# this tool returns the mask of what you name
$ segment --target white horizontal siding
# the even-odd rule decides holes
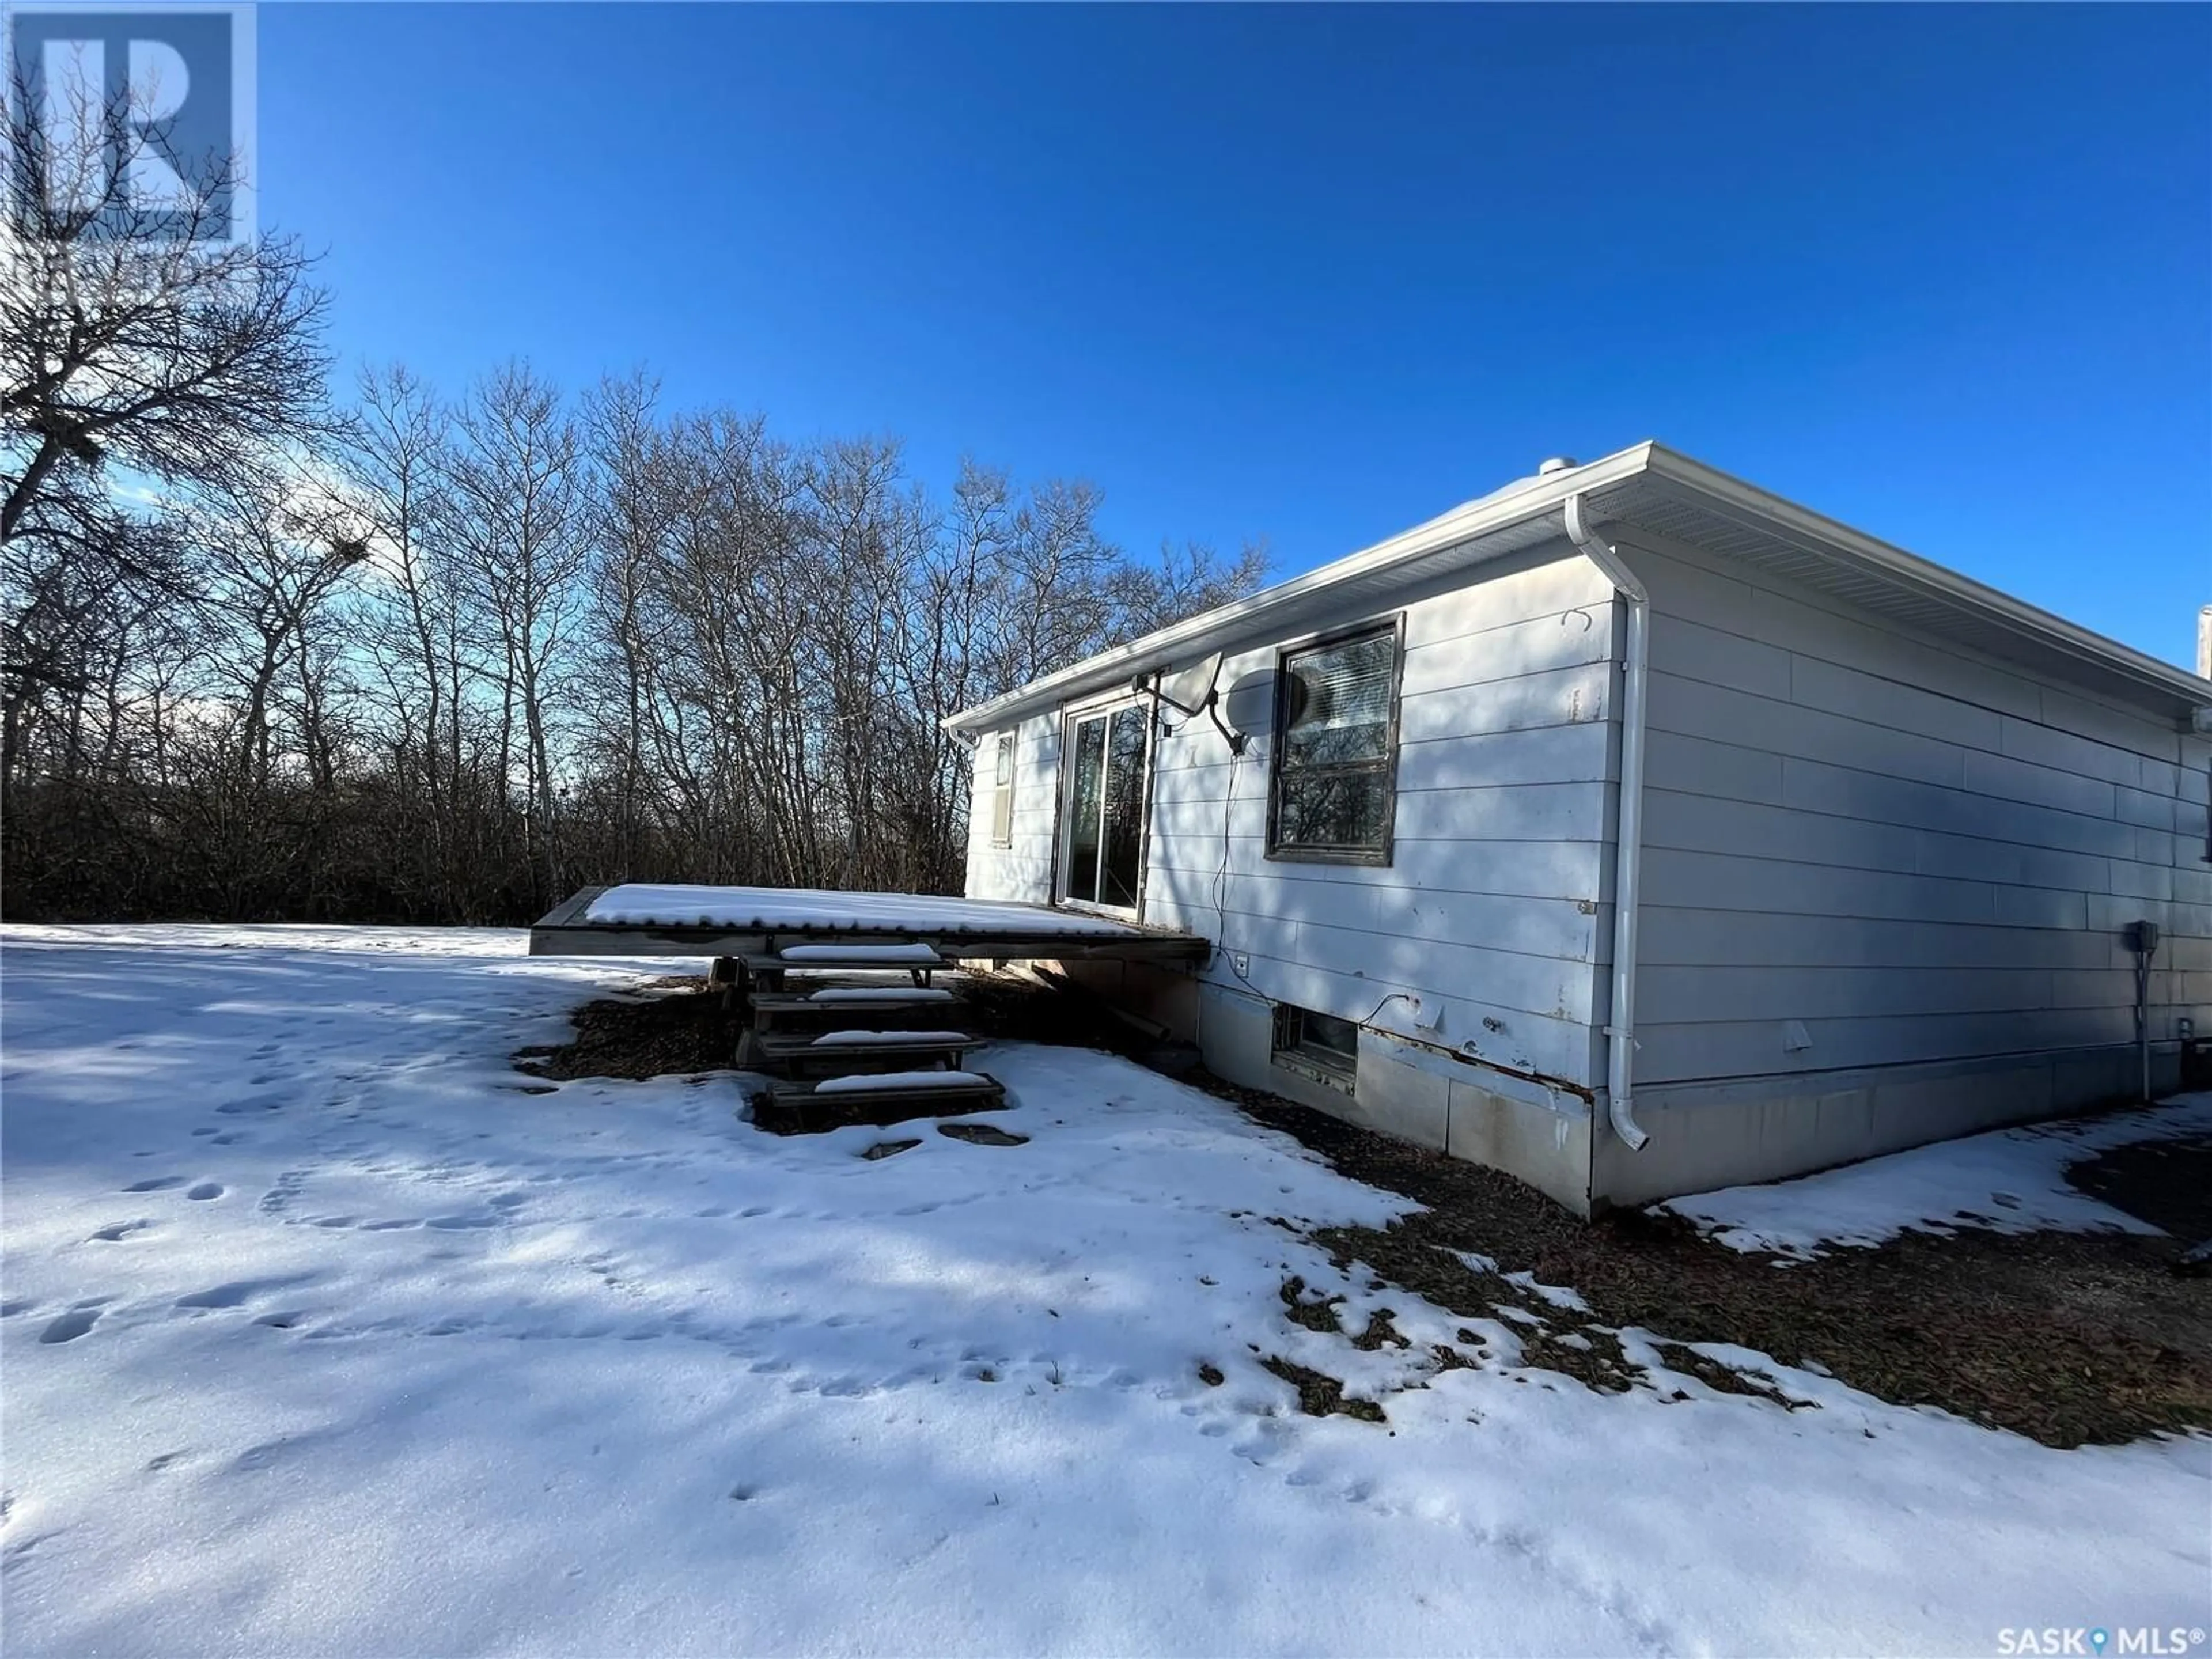
[[[1268,860],[1265,845],[1269,763],[1264,735],[1237,761],[1209,718],[1169,715],[1174,732],[1156,744],[1143,919],[1205,934],[1222,945],[1206,976],[1270,999],[1405,1031],[1422,1024],[1494,1063],[1583,1084],[1591,1080],[1595,988],[1609,939],[1613,610],[1610,586],[1564,544],[1405,607],[1394,857],[1389,867]],[[1219,684],[1274,668],[1275,647],[1234,654],[1220,665]]]
[[[2124,1044],[2133,1039],[2132,1012],[2124,1007],[2054,1013],[2047,1011],[1975,1014],[1941,1013],[1893,1018],[1814,1019],[1802,1022],[1810,1046],[1795,1052],[1784,1047],[1784,1024],[1774,1021],[1715,1021],[1669,1024],[1639,1022],[1637,1036],[1639,1077],[1647,1066],[1662,1078],[1715,1077],[1734,1079],[2042,1052],[2055,1049]]]
[[[1054,867],[1054,835],[1056,820],[1057,721],[1048,715],[1026,720],[1016,729],[1015,799],[1011,847],[994,846],[992,837],[994,767],[999,731],[984,733],[975,750],[965,893],[968,897],[1044,903],[1051,902]]]
[[[1632,536],[1624,550],[1653,595],[1652,668],[1639,947],[1638,1081],[1650,1084],[1964,1058],[2132,1040],[2133,963],[2118,930],[2143,916],[2166,931],[2151,988],[2153,1035],[2170,1039],[2179,1016],[2212,1017],[2212,866],[2203,863],[2208,744],[2153,720],[1907,633],[1818,597],[1677,546],[1642,545]]]

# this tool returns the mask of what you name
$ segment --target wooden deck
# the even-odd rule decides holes
[[[584,888],[550,912],[531,928],[530,954],[550,956],[677,956],[740,958],[763,956],[795,945],[829,944],[849,945],[927,944],[948,961],[1098,958],[1203,964],[1211,952],[1211,943],[1199,935],[1113,921],[1085,913],[1064,913],[1048,907],[994,901],[916,900],[911,917],[901,918],[893,895],[860,895],[870,914],[866,922],[799,921],[639,921],[594,920],[587,914],[606,887]]]

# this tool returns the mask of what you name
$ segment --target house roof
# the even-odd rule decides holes
[[[1565,502],[1580,491],[1597,526],[1632,526],[1766,570],[1923,632],[2070,682],[2109,699],[2189,721],[2193,710],[2212,708],[2212,683],[1660,446],[1648,441],[1586,464],[1522,479],[1349,556],[1068,666],[947,720],[949,730],[976,732],[1159,672],[1183,669],[1212,654],[1252,648],[1336,620],[1381,609],[1409,587],[1563,538]]]

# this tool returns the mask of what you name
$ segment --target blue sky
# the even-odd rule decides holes
[[[398,359],[449,387],[512,356],[574,384],[641,364],[659,373],[671,401],[760,410],[787,434],[896,433],[935,484],[968,453],[1025,477],[1086,476],[1107,491],[1107,529],[1128,545],[1266,538],[1284,575],[1351,550],[1567,453],[1586,459],[1650,436],[2163,657],[2191,659],[2197,607],[2212,598],[2212,9],[2200,7],[801,8],[264,4],[258,29],[261,218],[326,252],[337,343],[349,363]]]

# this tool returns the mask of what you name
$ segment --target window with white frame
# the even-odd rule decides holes
[[[1377,864],[1390,862],[1395,805],[1400,629],[1397,620],[1284,650],[1279,656],[1275,732],[1271,772],[1268,854],[1271,858]]]
[[[1012,842],[1016,742],[1016,734],[1010,732],[998,734],[994,744],[993,779],[991,804],[992,845],[1009,848]]]

